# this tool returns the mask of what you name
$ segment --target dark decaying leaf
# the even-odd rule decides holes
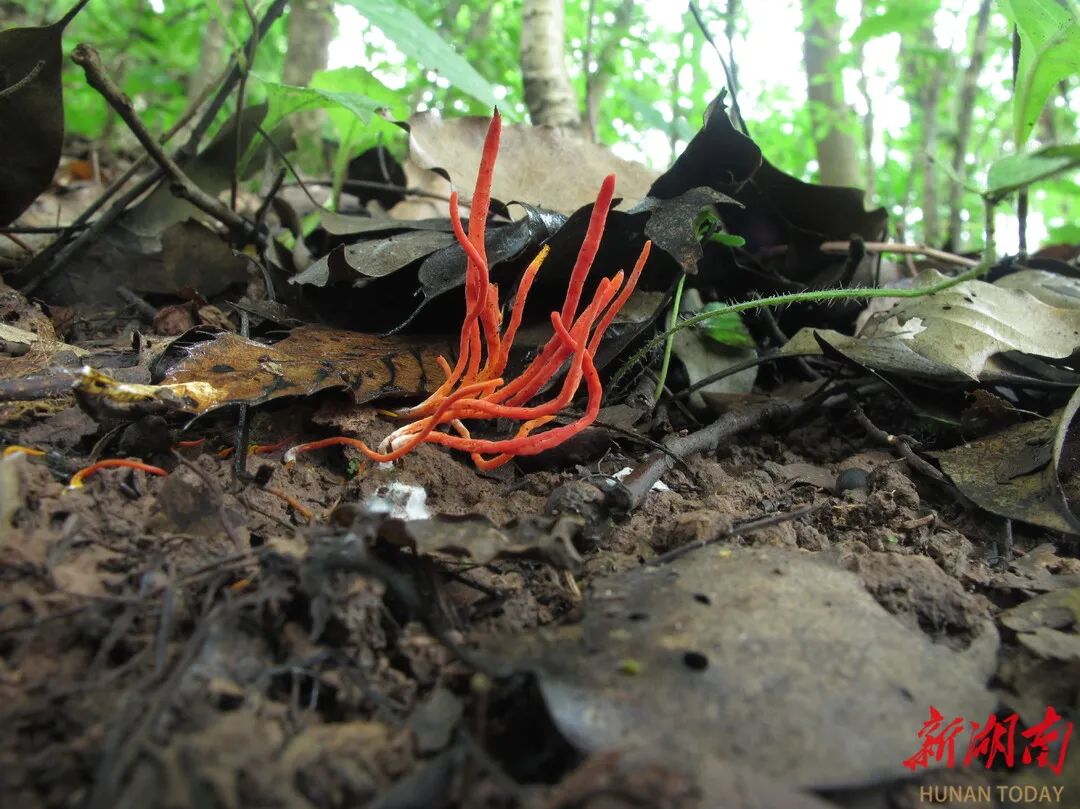
[[[991,622],[971,610],[970,643],[962,652],[937,644],[884,610],[856,576],[813,554],[763,548],[731,550],[714,547],[688,554],[669,565],[643,568],[594,582],[582,625],[543,631],[515,646],[504,644],[491,654],[512,658],[536,675],[555,724],[573,745],[584,752],[631,747],[681,770],[702,771],[717,759],[748,767],[784,785],[806,788],[840,788],[891,781],[908,773],[902,762],[919,750],[918,731],[932,705],[947,716],[987,716],[998,700],[985,686],[995,667],[998,638]],[[873,745],[849,744],[852,727],[873,735]]]
[[[120,224],[106,232],[59,274],[46,283],[44,295],[55,305],[94,305],[117,306],[122,302],[115,292],[118,285],[123,285],[141,294],[175,295],[186,286],[206,297],[218,296],[234,284],[242,284],[248,279],[248,264],[244,258],[236,255],[225,241],[214,231],[199,222],[188,220],[170,224],[158,236],[141,237]]]
[[[1080,520],[1069,507],[1058,475],[1066,448],[1075,446],[1078,437],[1071,433],[1080,404],[1080,389],[1076,390],[1066,406],[1045,420],[1030,421],[934,455],[945,472],[965,496],[992,513],[1070,534],[1080,534]]]
[[[656,247],[668,253],[688,275],[696,273],[698,263],[704,255],[697,231],[697,222],[701,213],[712,209],[716,205],[730,205],[738,207],[739,203],[727,195],[710,187],[696,187],[670,199],[663,200],[656,198],[648,199],[642,207],[653,212],[645,228],[645,236],[653,241]]]
[[[350,215],[323,211],[320,215],[320,225],[327,233],[337,236],[345,236],[418,230],[431,230],[449,233],[452,229],[448,219],[440,218],[433,218],[413,220],[401,220],[382,217]]]
[[[280,342],[269,345],[228,333],[213,334],[200,329],[176,339],[153,364],[154,386],[118,386],[105,379],[88,377],[81,386],[81,401],[92,411],[118,412],[127,403],[127,413],[171,411],[198,415],[228,404],[260,404],[283,396],[308,396],[325,389],[347,389],[359,403],[383,397],[421,396],[433,391],[445,378],[435,359],[441,353],[453,360],[450,347],[428,337],[383,337],[307,326],[296,329]]]
[[[64,132],[63,99],[61,77],[62,60],[61,39],[65,27],[89,0],[81,0],[59,21],[49,26],[16,28],[0,31],[0,225],[6,225],[18,217],[51,182],[60,158]]]
[[[735,195],[760,168],[763,160],[760,148],[749,138],[736,130],[728,117],[722,97],[717,97],[708,107],[702,129],[697,133],[674,163],[650,188],[648,196],[663,199],[674,198],[693,188],[705,185],[728,195]]]
[[[388,210],[405,198],[406,176],[402,165],[386,147],[379,145],[366,150],[349,161],[346,178],[341,191],[355,196],[359,205],[365,207],[371,202],[375,202],[384,210]],[[391,187],[375,187],[366,183]]]
[[[115,288],[121,284],[141,293],[174,295],[186,285],[209,297],[222,293],[228,286],[246,281],[248,265],[244,259],[234,256],[227,243],[203,223],[205,215],[188,202],[175,196],[168,183],[163,183],[95,240],[43,286],[40,295],[58,305],[119,304]],[[246,108],[238,119],[236,115],[224,124],[212,142],[185,166],[185,173],[206,192],[215,195],[230,187],[236,153],[236,130],[240,126],[244,143],[256,136],[256,127],[266,114],[266,104]],[[261,144],[250,168],[258,168],[267,147]]]
[[[531,246],[538,246],[551,237],[566,223],[566,218],[560,214],[530,205],[521,204],[526,214],[512,224],[488,230],[485,242],[488,259],[492,267],[517,256]],[[430,256],[419,268],[419,279],[426,298],[431,298],[464,284],[465,255],[463,248],[456,243]]]
[[[403,222],[394,220],[328,215],[323,219],[327,232],[336,235],[365,235],[365,240],[339,246],[290,280],[297,284],[320,287],[338,283],[347,283],[357,287],[366,285],[363,279],[384,278],[421,260],[418,276],[424,295],[423,301],[398,328],[407,326],[432,299],[461,286],[464,282],[465,254],[452,234],[449,220],[432,219]],[[512,223],[487,229],[486,250],[492,267],[514,259],[531,247],[537,246],[558,230],[565,220],[560,214],[524,205],[525,215]],[[384,301],[383,313],[400,306],[412,295],[411,285],[380,288],[380,295],[392,296],[395,302]]]
[[[322,287],[332,283],[356,283],[366,278],[382,278],[456,242],[455,237],[450,233],[431,230],[414,230],[408,232],[382,236],[348,245],[340,245],[289,280],[293,283]]]
[[[822,284],[832,280],[831,271],[843,265],[843,257],[826,256],[817,247],[827,240],[846,240],[857,234],[867,241],[881,238],[888,217],[884,208],[865,211],[862,190],[805,183],[783,172],[762,157],[760,149],[732,125],[721,100],[717,99],[710,106],[704,126],[672,166],[650,189],[649,195],[669,200],[704,184],[735,199],[743,208],[725,207],[722,216],[727,232],[746,238],[746,252],[753,254],[768,248],[786,246],[783,275],[793,281]]]

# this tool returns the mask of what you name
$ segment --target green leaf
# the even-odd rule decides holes
[[[937,0],[921,0],[894,4],[880,14],[865,17],[850,38],[854,43],[865,42],[871,39],[893,33],[914,33],[926,24],[927,19],[932,17],[940,4]]]
[[[744,246],[746,242],[744,238],[738,235],[726,233],[726,232],[719,231],[713,233],[708,237],[708,241],[714,242],[732,247],[740,247]]]
[[[1044,245],[1073,245],[1080,244],[1080,225],[1074,224],[1068,224],[1050,229],[1047,237],[1044,241]]]
[[[1002,9],[1018,30],[1020,39],[1020,52],[1014,101],[1013,141],[1018,148],[1026,142],[1053,87],[1062,79],[1080,72],[1080,21],[1074,0],[1002,0]]]
[[[738,348],[749,348],[755,345],[753,339],[743,323],[739,313],[726,312],[698,325],[711,339],[722,345]],[[725,304],[718,302],[709,302],[703,307],[702,313],[724,308]]]
[[[1080,166],[1080,143],[1048,147],[1029,154],[1009,155],[994,162],[988,171],[986,195],[993,198],[1000,197],[1024,187]]]
[[[310,83],[311,89],[323,92],[332,97],[342,94],[350,95],[358,93],[397,120],[404,120],[409,114],[408,105],[402,101],[401,94],[389,89],[363,68],[351,67],[316,72]],[[332,106],[327,108],[327,115],[336,132],[339,143],[343,142],[355,123],[355,117],[350,115],[351,109],[343,106]],[[374,144],[380,131],[386,140],[396,135],[403,138],[404,132],[394,124],[377,115],[374,119],[360,117],[364,123],[372,123],[371,139]]]
[[[407,55],[428,69],[437,71],[459,90],[473,97],[490,109],[497,105],[493,85],[482,76],[435,31],[430,28],[410,10],[391,0],[345,0],[376,26]]]
[[[259,78],[266,93],[269,109],[263,126],[268,132],[288,115],[304,110],[335,108],[345,111],[351,119],[358,119],[363,123],[368,123],[375,111],[386,106],[380,102],[361,94],[352,92],[339,92],[313,87],[300,87],[278,83]]]

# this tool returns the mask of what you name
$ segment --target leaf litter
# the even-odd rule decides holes
[[[323,229],[303,238],[286,206],[240,201],[247,236],[161,185],[72,259],[46,250],[19,275],[43,278],[37,302],[5,287],[0,412],[0,745],[4,805],[304,807],[421,805],[594,806],[597,788],[654,806],[844,806],[864,791],[894,803],[945,771],[913,775],[906,766],[930,707],[979,722],[996,709],[1016,708],[1029,727],[1048,703],[1068,706],[1060,672],[1076,665],[1076,476],[1074,424],[1076,277],[1051,269],[998,264],[994,284],[976,281],[880,310],[852,336],[856,309],[797,304],[775,316],[680,334],[659,402],[652,356],[616,386],[613,371],[668,319],[674,285],[685,273],[690,311],[785,290],[847,283],[866,260],[818,249],[826,241],[882,238],[886,211],[864,209],[861,191],[805,184],[780,170],[731,121],[720,98],[681,157],[660,176],[548,131],[511,128],[489,215],[476,193],[467,236],[430,196],[377,215],[319,213]],[[289,448],[343,432],[373,447],[403,404],[441,395],[459,379],[478,386],[446,426],[484,431],[483,446],[524,447],[517,410],[477,413],[492,352],[529,382],[523,408],[584,366],[597,389],[548,413],[560,438],[495,469],[474,469],[464,455],[422,442],[388,465],[350,449],[286,463]],[[439,169],[437,195],[474,179],[486,119],[441,120],[429,114],[411,119],[409,168]],[[186,166],[187,178],[213,196],[231,184],[237,144],[254,144],[252,107]],[[573,269],[581,242],[591,240],[596,188],[614,170],[625,202],[608,214],[591,282]],[[4,209],[13,220],[51,180],[55,138],[31,147],[30,174],[10,186]],[[631,268],[648,238],[656,247],[621,318],[589,332],[615,293],[610,273]],[[929,383],[950,420],[928,422],[903,394]],[[754,374],[716,348],[718,335],[737,335],[748,362],[775,364]],[[522,343],[502,357],[500,322],[520,315]],[[551,167],[572,161],[582,170],[553,188]],[[578,325],[567,287],[597,310]],[[26,115],[55,130],[55,102]],[[1006,776],[974,767],[962,776],[990,784]],[[193,316],[216,325],[168,333]]]

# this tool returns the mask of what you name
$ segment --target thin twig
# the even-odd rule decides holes
[[[53,277],[111,224],[126,212],[131,204],[154,186],[163,176],[162,170],[156,166],[153,171],[126,192],[74,240],[64,246],[60,239],[42,253],[34,263],[47,261],[51,262],[19,290],[26,296],[30,296],[44,283]],[[214,86],[218,87],[217,95],[206,108],[193,128],[188,140],[177,152],[177,162],[182,165],[195,154],[202,137],[213,122],[238,78],[239,73],[234,59],[218,79],[204,87],[177,122],[158,140],[163,146],[188,124],[205,102]],[[89,206],[67,228],[70,232],[83,227],[98,210],[122,188],[149,159],[149,155],[145,153],[137,159]],[[283,11],[286,0],[276,0],[264,15],[258,31],[264,33]]]
[[[675,398],[686,398],[698,390],[716,382],[740,372],[771,361],[789,359],[802,359],[808,357],[821,357],[821,353],[801,352],[784,353],[774,352],[749,359],[732,365],[722,370],[708,376],[692,384],[675,394]]]
[[[927,246],[887,242],[862,242],[867,252],[919,255],[964,267],[977,267],[980,261]],[[819,248],[821,252],[830,253],[847,253],[850,249],[851,241],[829,241],[821,244]]]
[[[9,232],[4,232],[0,234],[13,243],[23,251],[32,254],[34,252],[33,248],[17,235]]]
[[[794,417],[806,412],[815,404],[817,400],[807,399],[797,402],[785,399],[752,404],[741,410],[728,412],[703,429],[687,435],[673,437],[665,442],[668,452],[653,452],[625,478],[623,483],[630,495],[631,508],[637,508],[656,482],[673,467],[672,454],[684,458],[690,454],[714,451],[723,440],[775,418]]]
[[[251,226],[247,221],[194,183],[151,135],[136,114],[132,102],[113,81],[106,71],[96,50],[83,42],[72,53],[72,60],[84,69],[88,84],[100,93],[121,118],[169,179],[174,183],[173,190],[210,216],[217,220],[236,233],[246,235],[250,234]]]
[[[770,309],[764,308],[757,313],[760,320],[763,321],[779,347],[786,345],[789,340],[788,336],[784,333]],[[803,357],[791,355],[793,360],[806,378],[812,381],[821,379],[822,375],[810,366]]]
[[[736,93],[736,82],[732,68],[711,35],[696,3],[691,0],[689,8],[696,22],[704,37],[713,48],[721,64],[731,98],[732,110],[735,120],[743,133],[749,134],[747,127],[739,106]]]
[[[30,83],[41,71],[45,65],[45,60],[39,60],[28,74],[14,84],[6,88],[0,89],[0,100],[18,92]]]
[[[773,514],[736,524],[712,537],[695,541],[673,549],[647,562],[651,566],[657,566],[668,563],[690,552],[720,541],[746,535],[769,527],[798,519],[811,513],[822,506],[807,506],[788,512]]]
[[[240,403],[238,407],[237,425],[235,443],[236,451],[233,459],[232,472],[232,477],[234,484],[248,480],[249,476],[247,470],[248,445],[250,438],[249,406],[245,403]],[[240,337],[247,339],[250,334],[250,318],[248,312],[240,309]]]
[[[116,290],[118,296],[127,303],[131,305],[150,322],[154,321],[158,314],[158,310],[129,288],[123,285],[117,285]]]
[[[177,153],[177,162],[181,164],[195,155],[201,140],[230,96],[233,88],[240,79],[243,69],[238,58],[233,57],[228,74],[219,87],[217,92],[193,129],[189,139]],[[259,24],[249,37],[245,49],[254,41],[264,37],[272,24],[281,16],[285,9],[288,0],[273,0],[261,19]]]
[[[243,111],[245,104],[248,74],[255,57],[256,50],[260,41],[258,19],[248,0],[243,0],[243,5],[248,15],[251,25],[252,35],[245,44],[245,48],[237,62],[240,72],[237,88],[236,111]],[[234,140],[234,158],[230,180],[230,209],[236,212],[239,190],[239,176],[240,166],[244,145],[243,134],[243,128],[240,124],[241,120],[238,114]]]
[[[416,187],[410,187],[375,181],[348,179],[343,183],[342,191],[349,192],[350,187],[357,187],[375,190],[382,190],[398,192],[404,195],[434,199],[446,202],[451,198],[447,195]],[[301,186],[305,184],[309,186],[332,186],[333,182],[329,180],[307,180],[303,182],[287,183],[285,187]],[[462,206],[468,207],[469,199],[462,197],[458,200]],[[295,175],[295,171],[290,172]]]
[[[851,405],[852,414],[870,437],[879,442],[894,448],[913,470],[948,487],[953,486],[941,471],[915,453],[909,440],[903,437],[890,434],[875,425],[869,418],[859,404],[853,401]]]
[[[33,226],[11,225],[0,227],[0,233],[13,234],[55,234],[84,229],[89,226],[85,224],[70,224],[72,225],[40,226]]]

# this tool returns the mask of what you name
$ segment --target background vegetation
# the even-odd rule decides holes
[[[888,206],[899,237],[960,250],[978,249],[982,242],[982,202],[975,189],[984,188],[989,164],[1012,149],[1012,30],[1005,3],[975,0],[933,0],[840,2],[770,0],[745,4],[732,0],[700,3],[700,25],[686,6],[660,0],[565,0],[565,62],[585,134],[658,168],[666,166],[699,127],[705,107],[724,82],[717,50],[733,61],[739,102],[750,132],[770,160],[797,177],[825,180],[819,148],[831,134],[850,143],[847,174],[868,189],[867,204]],[[249,97],[260,98],[275,81],[357,93],[399,117],[429,107],[450,115],[486,113],[488,92],[512,121],[529,119],[520,56],[524,0],[431,3],[426,0],[296,0],[261,43],[253,60]],[[212,83],[270,0],[93,0],[67,30],[66,49],[83,40],[95,44],[152,131],[168,130],[201,89]],[[122,151],[126,132],[70,62],[64,70],[68,135],[98,149]],[[1031,241],[1080,242],[1080,202],[1073,175],[1065,174],[1039,184],[1031,193]],[[1076,74],[1055,83],[1027,148],[1075,140],[1080,105]],[[0,5],[6,24],[42,24],[63,14],[68,0],[29,0]],[[395,137],[393,129],[367,125],[354,142]],[[341,127],[323,119],[325,137],[341,138]],[[449,58],[440,45],[457,51],[476,72]],[[1015,229],[998,226],[1007,250]],[[310,154],[304,165],[317,172],[321,166]],[[331,65],[356,64],[326,74],[328,57]]]

